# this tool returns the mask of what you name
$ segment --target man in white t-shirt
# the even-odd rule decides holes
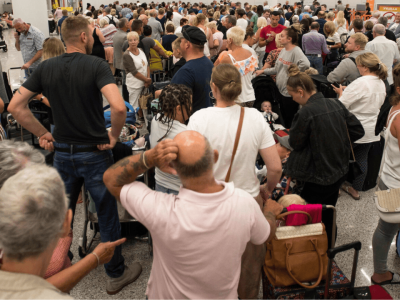
[[[173,8],[173,16],[172,21],[175,27],[176,28],[180,26],[180,20],[181,20],[183,16],[178,12],[178,8],[179,7],[175,6]]]
[[[394,80],[393,82],[392,66],[397,63],[400,59],[399,49],[398,49],[397,45],[394,41],[390,40],[385,37],[385,32],[386,30],[384,25],[380,24],[376,24],[373,28],[373,35],[374,39],[372,41],[368,42],[365,48],[367,50],[369,50],[378,56],[381,62],[385,64],[388,70],[388,78],[387,78],[389,85],[393,85]]]
[[[248,241],[260,245],[265,243],[275,232],[275,216],[281,212],[282,206],[271,200],[268,200],[263,212],[250,194],[234,187],[232,182],[226,183],[215,179],[213,173],[213,165],[218,159],[218,151],[212,149],[206,138],[194,131],[186,131],[179,134],[172,140],[164,140],[154,148],[140,154],[123,159],[108,169],[104,175],[104,182],[111,193],[118,199],[131,215],[148,228],[153,238],[154,250],[154,260],[146,294],[149,299],[207,299],[211,298],[238,299],[237,291],[241,267],[241,258]],[[154,191],[142,183],[135,181],[136,177],[155,166],[167,172],[176,171],[182,183],[178,196]]]
[[[244,9],[237,9],[236,12],[237,17],[236,26],[240,26],[246,33],[246,29],[248,25],[248,21],[243,18],[245,16],[245,12]]]

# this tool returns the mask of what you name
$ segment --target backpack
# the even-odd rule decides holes
[[[115,26],[116,26],[116,24],[114,20],[113,19],[115,18],[111,17],[113,18],[109,18],[108,16],[105,16],[109,19],[109,23],[111,26],[111,24]]]
[[[136,114],[135,110],[129,103],[125,101],[125,105],[128,109],[128,110],[125,123],[133,125],[135,125],[136,121]],[[105,126],[106,128],[111,127],[111,111],[108,111],[104,112]],[[110,108],[110,105],[108,105],[104,107],[103,108],[104,111],[108,109]]]

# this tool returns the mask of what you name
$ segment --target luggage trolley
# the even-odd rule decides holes
[[[90,253],[90,249],[94,240],[96,236],[99,231],[97,213],[95,207],[94,202],[90,195],[86,190],[83,183],[82,190],[82,197],[84,213],[84,224],[82,234],[79,238],[79,256],[82,258]],[[117,202],[117,206],[120,223],[133,223],[138,221],[130,215],[120,203],[121,202]],[[136,180],[144,181],[145,184],[149,186],[149,176],[147,170],[145,173],[138,176]],[[149,230],[147,236],[145,239],[147,239],[149,248],[149,254],[153,257],[153,249],[152,240]],[[144,147],[133,150],[133,154],[137,154],[143,151],[147,150],[147,143]],[[88,238],[88,224],[90,224],[90,228],[92,229],[93,233],[91,238]]]

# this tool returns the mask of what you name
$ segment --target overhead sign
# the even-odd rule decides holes
[[[390,12],[397,13],[395,12],[400,12],[400,4],[389,4],[387,5],[383,4],[379,4],[378,3],[377,8],[379,11]]]

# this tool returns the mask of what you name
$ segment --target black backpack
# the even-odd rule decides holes
[[[109,18],[108,16],[105,16],[109,19],[109,23],[111,26],[111,24],[115,26],[116,26],[116,24],[114,20],[113,19],[115,18],[111,17],[113,18]]]

